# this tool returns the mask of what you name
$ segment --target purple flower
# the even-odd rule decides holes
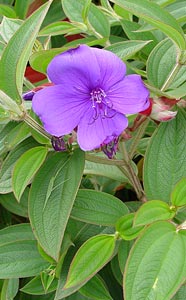
[[[81,149],[85,150],[92,150],[99,147],[108,139],[110,144],[111,137],[119,136],[124,129],[128,126],[128,121],[125,114],[133,114],[147,109],[150,104],[148,99],[149,93],[145,87],[139,75],[130,75],[126,76],[126,66],[116,55],[106,50],[93,48],[83,44],[78,47],[67,51],[57,56],[50,62],[47,72],[49,78],[54,85],[41,90],[36,93],[33,98],[33,110],[40,118],[46,131],[55,136],[58,137],[71,133],[73,129],[77,128],[77,139]]]

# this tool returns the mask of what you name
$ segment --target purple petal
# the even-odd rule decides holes
[[[33,98],[32,102],[32,106],[33,110],[40,118],[46,131],[55,136],[59,137],[63,135],[68,134],[77,126],[81,118],[85,113],[90,106],[89,102],[87,102],[86,94],[79,93],[74,89],[69,89],[69,85],[59,85],[55,86],[51,86],[37,92]]]
[[[48,66],[47,74],[50,79],[53,83],[58,84],[69,83],[69,88],[72,86],[80,87],[85,86],[90,89],[95,87],[99,85],[100,79],[100,70],[95,56],[91,48],[85,45],[81,45],[75,49],[71,49],[56,56],[53,59]]]
[[[110,118],[104,118],[100,117],[92,122],[91,124],[89,120],[92,120],[92,107],[81,120],[78,127],[77,136],[78,142],[80,146],[81,149],[85,151],[94,149],[99,148],[101,144],[103,144],[106,140],[110,141],[110,137],[113,136],[115,137],[120,135],[123,130],[128,126],[128,122],[127,118],[123,115],[122,114],[113,112],[114,117]]]
[[[139,75],[128,75],[121,81],[116,84],[112,87],[111,87],[107,93],[108,98],[113,105],[113,109],[124,114],[133,114],[144,110],[148,108],[150,104],[149,99],[149,92],[146,87],[145,87],[141,78]]]
[[[91,48],[92,54],[93,52],[96,57],[97,61],[99,65],[101,75],[101,79],[100,84],[101,82],[101,87],[106,91],[113,85],[124,78],[126,71],[126,66],[122,60],[112,52],[106,50],[95,48]]]

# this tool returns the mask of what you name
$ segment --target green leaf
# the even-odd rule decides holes
[[[148,0],[112,0],[112,1],[126,10],[139,17],[146,21],[147,23],[151,24],[162,31],[164,33],[178,45],[180,49],[185,50],[186,46],[184,34],[182,29],[179,24],[171,14],[170,16],[170,14],[155,3],[147,1]]]
[[[57,48],[49,50],[44,50],[37,52],[36,52],[31,56],[29,61],[32,68],[39,72],[46,73],[47,71],[47,67],[49,63],[56,55],[61,53],[69,49],[67,47],[63,47],[61,48]]]
[[[23,153],[29,149],[38,145],[32,138],[28,138],[19,144],[11,151],[9,153],[6,157],[2,164],[0,172],[0,193],[2,193],[4,194],[12,192],[12,175],[13,169],[16,163],[16,162]]]
[[[144,226],[133,227],[133,223],[135,215],[135,213],[131,213],[129,214],[124,216],[120,218],[116,224],[116,230],[119,234],[119,236],[125,240],[130,240],[134,239],[143,231],[144,227]]]
[[[41,279],[41,275],[37,276],[32,279],[25,285],[20,289],[21,291],[27,294],[36,295],[41,295],[49,293],[56,290],[58,281],[57,279],[54,279],[51,284],[47,291],[44,290]]]
[[[100,38],[104,37],[108,38],[110,33],[110,28],[109,23],[106,17],[98,7],[97,7],[93,4],[91,4],[89,8],[87,19],[87,23],[88,29],[91,33],[91,34],[96,36]],[[76,22],[80,23],[84,23],[83,17],[82,14],[86,5],[87,0],[81,0],[77,1],[71,0],[63,0],[62,3],[63,8],[66,15],[70,20]]]
[[[186,267],[186,247],[183,236],[180,232],[176,232],[176,228],[174,225],[167,222],[161,221],[153,224],[146,229],[134,245],[130,253],[125,271],[124,282],[124,296],[125,300],[136,300],[136,296],[137,294],[139,299],[148,299],[169,300],[171,298],[182,283],[185,277]]]
[[[181,300],[186,299],[186,285],[185,285],[181,286],[181,287],[172,299],[173,300]]]
[[[107,177],[107,178],[121,182],[129,182],[128,180],[120,170],[114,165],[110,165],[98,163],[90,161],[86,161],[85,165],[84,174],[94,175]]]
[[[113,299],[110,295],[108,291],[105,286],[105,284],[103,280],[99,275],[96,275],[88,281],[84,286],[79,289],[80,294],[81,294],[84,296],[94,300],[111,300]]]
[[[170,5],[166,7],[166,10],[171,14],[172,14],[175,19],[177,19],[177,21],[181,22],[185,22],[186,20],[186,10],[185,1],[183,0],[178,2],[176,1]]]
[[[13,148],[24,140],[29,136],[29,128],[27,124],[23,123],[21,123],[9,122],[4,128],[0,134],[0,155],[1,155],[12,150]]]
[[[160,89],[164,89],[165,84],[169,79],[170,75],[174,72],[176,68],[178,68],[177,62],[178,58],[178,52],[176,46],[170,40],[166,39],[162,41],[153,49],[147,61],[147,76],[149,83]],[[169,85],[166,84],[166,88],[173,89],[177,88],[180,85],[185,81],[186,71],[186,66],[182,65],[184,66],[181,66],[178,72],[174,78],[174,82],[169,82]],[[174,89],[173,92],[174,94]]]
[[[9,278],[14,278],[34,276],[38,274],[43,270],[48,267],[49,264],[45,261],[42,258],[39,254],[37,248],[37,244],[35,240],[29,224],[22,224],[8,227],[4,229],[0,230],[0,266],[1,264],[0,273],[0,278],[8,279]]]
[[[46,36],[50,35],[53,36],[70,33],[72,34],[81,33],[81,27],[83,30],[83,26],[80,27],[78,26],[73,25],[73,24],[66,21],[59,21],[48,25],[42,29],[39,33],[39,36]]]
[[[176,185],[173,190],[171,196],[171,203],[175,206],[185,206],[186,204],[186,178],[182,178]]]
[[[119,57],[124,60],[126,60],[142,49],[145,46],[151,42],[152,41],[135,41],[129,40],[131,41],[126,41],[113,44],[112,45],[105,48],[105,49],[110,51],[114,53]]]
[[[1,31],[1,35],[4,41],[5,41],[7,44],[10,39],[20,27],[23,22],[24,21],[22,21],[18,19],[12,19],[5,17],[4,16],[0,26]]]
[[[16,0],[15,3],[15,9],[17,16],[19,16],[20,19],[25,19],[26,17],[27,11],[28,13],[28,9],[31,3],[35,1],[34,0],[30,0],[24,1],[20,0]]]
[[[64,233],[76,195],[80,183],[84,165],[84,153],[78,149],[73,154],[63,153],[55,153],[51,155],[36,175],[33,181],[30,193],[29,204],[29,210],[30,220],[36,236],[39,242],[46,253],[57,261],[59,259],[60,249]]]
[[[16,18],[16,13],[13,7],[7,5],[1,4],[0,5],[0,17],[1,15],[4,16],[11,18]]]
[[[71,217],[79,220],[84,222],[101,225],[106,226],[115,226],[116,221],[122,216],[128,213],[128,209],[124,203],[123,203],[117,198],[113,196],[106,193],[100,192],[93,190],[79,190],[76,197],[73,208],[71,212]]]
[[[0,201],[1,205],[7,209],[9,211],[16,215],[28,218],[28,198],[29,188],[27,188],[24,192],[21,198],[19,204],[15,197],[13,193],[4,194],[0,194]]]
[[[4,280],[1,292],[1,300],[14,300],[19,288],[19,279],[17,278],[13,278],[11,279],[6,279]]]
[[[152,137],[148,146],[144,162],[144,183],[145,193],[148,200],[159,199],[168,203],[170,203],[170,199],[171,193],[176,183],[184,177],[186,176],[186,154],[185,150],[186,128],[186,113],[183,109],[178,109],[178,113],[175,119],[165,123],[161,123],[157,130],[154,133]]]
[[[0,89],[4,91],[8,96],[20,104],[22,101],[21,97],[24,73],[33,45],[40,27],[45,16],[52,1],[48,1],[47,3],[42,6],[27,19],[20,27],[16,32],[9,42],[2,55],[0,63]]]
[[[39,169],[43,163],[45,159],[48,152],[48,149],[45,147],[39,146],[28,150],[18,159],[14,167],[13,173],[12,176],[12,180],[13,190],[15,195],[18,200],[19,201],[26,187],[30,182],[33,177]]]
[[[125,18],[124,18],[120,20],[121,25],[123,29],[123,30],[129,39],[130,40],[137,40],[145,42],[146,41],[152,41],[146,45],[145,46],[142,50],[142,51],[145,55],[149,56],[150,53],[157,44],[158,42],[154,34],[153,35],[153,31],[140,32],[139,30],[141,30],[141,26],[139,23],[130,21]]]
[[[175,215],[176,212],[170,208],[168,204],[162,201],[158,200],[153,200],[148,202],[147,202],[142,205],[137,212],[134,219],[134,226],[145,225],[155,222],[155,221],[166,220],[172,219]]]
[[[115,246],[115,239],[114,235],[109,235],[103,234],[105,235],[101,235],[95,236],[86,241],[79,249],[76,254],[71,264],[68,275],[66,285],[65,283],[64,289],[69,288],[80,284],[85,283],[99,271],[111,258],[113,254]]]

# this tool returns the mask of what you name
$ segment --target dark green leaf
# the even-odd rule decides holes
[[[39,242],[47,254],[56,260],[59,260],[59,253],[65,229],[75,198],[81,179],[84,166],[84,152],[77,149],[73,154],[63,153],[56,153],[50,156],[35,177],[31,187],[29,203],[29,213],[32,227]]]
[[[185,110],[179,109],[178,113],[175,119],[171,120],[170,122],[162,123],[154,133],[150,141],[146,154],[144,162],[144,182],[145,192],[148,200],[160,199],[163,201],[170,203],[170,199],[171,193],[176,183],[184,177],[186,176],[186,154],[185,150],[186,128],[186,115]]]
[[[111,195],[102,192],[98,192],[93,190],[79,190],[71,213],[71,217],[75,218],[88,223],[96,224],[106,226],[115,226],[116,221],[122,216],[128,213],[128,210],[124,203],[123,203],[117,198]]]

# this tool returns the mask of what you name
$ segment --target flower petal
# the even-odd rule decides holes
[[[95,87],[99,85],[100,79],[100,69],[95,56],[93,53],[91,48],[86,45],[81,45],[76,48],[68,50],[53,58],[48,66],[47,73],[49,78],[53,83],[58,84],[69,83],[69,87],[74,86],[78,87],[85,86],[90,89]]]
[[[92,53],[94,54],[96,58],[99,65],[101,77],[100,85],[105,91],[106,92],[111,86],[115,84],[119,81],[123,79],[126,73],[126,66],[122,60],[112,52],[102,49],[95,48],[91,48]]]
[[[63,135],[68,134],[77,126],[81,118],[90,106],[89,102],[87,101],[86,94],[82,94],[73,89],[69,89],[69,85],[57,85],[42,89],[35,94],[32,101],[32,106],[33,110],[40,118],[46,131],[51,134],[59,137]]]
[[[144,110],[148,108],[150,104],[149,97],[149,92],[143,83],[140,76],[135,74],[134,75],[130,75],[126,76],[123,80],[114,85],[107,93],[107,96],[109,100],[112,104],[114,109],[119,112],[126,114],[131,114],[139,112]]]
[[[85,151],[94,149],[99,148],[102,143],[108,140],[109,141],[111,140],[110,137],[114,137],[119,136],[124,129],[128,126],[128,121],[126,117],[122,114],[114,112],[113,110],[113,115],[115,115],[111,118],[106,117],[104,118],[100,117],[92,122],[91,124],[89,120],[92,120],[92,107],[91,110],[87,111],[86,114],[81,120],[78,127],[77,135],[77,139],[81,149]]]

